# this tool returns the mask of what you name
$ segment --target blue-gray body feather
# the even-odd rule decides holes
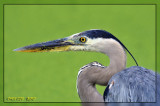
[[[103,96],[104,96],[105,103],[106,102],[158,102],[156,103],[109,103],[108,106],[113,106],[117,105],[119,106],[121,105],[126,106],[130,105],[131,106],[142,106],[140,105],[149,106],[160,106],[160,76],[158,73],[157,76],[157,81],[156,78],[156,73],[152,71],[142,67],[136,66],[132,66],[132,67],[125,69],[122,71],[116,74],[111,78],[105,91]],[[109,87],[111,84],[111,82],[114,82],[111,87]]]

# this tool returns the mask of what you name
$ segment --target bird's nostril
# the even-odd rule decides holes
[[[41,50],[44,50],[45,48],[46,47],[41,47]]]

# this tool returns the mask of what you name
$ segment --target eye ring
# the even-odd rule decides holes
[[[82,37],[78,40],[81,42],[85,43],[86,42],[86,38],[84,37]]]

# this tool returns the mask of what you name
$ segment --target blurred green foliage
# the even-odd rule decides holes
[[[122,41],[134,56],[138,62],[140,66],[150,69],[155,70],[155,5],[5,5],[4,16],[4,48],[4,65],[5,83],[4,81],[5,89],[5,101],[8,102],[6,99],[9,97],[36,97],[35,102],[80,102],[77,92],[76,87],[76,81],[78,72],[80,68],[84,65],[94,61],[97,61],[107,66],[109,64],[109,60],[107,56],[103,54],[99,53],[89,52],[62,52],[36,53],[18,53],[13,51],[13,49],[40,42],[48,41],[69,36],[76,33],[91,29],[102,29],[106,30],[110,32]],[[136,65],[131,57],[128,54],[127,61],[127,67],[131,66]],[[105,87],[97,86],[100,93],[103,94]]]

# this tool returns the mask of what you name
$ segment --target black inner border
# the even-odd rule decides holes
[[[156,101],[154,102],[104,102],[107,103],[156,103],[157,101],[157,4],[3,4],[3,103],[104,103],[102,102],[5,102],[4,93],[4,17],[5,5],[154,5],[155,7],[155,73],[156,71],[155,76],[155,80],[156,78],[155,83],[156,88],[155,95]]]

